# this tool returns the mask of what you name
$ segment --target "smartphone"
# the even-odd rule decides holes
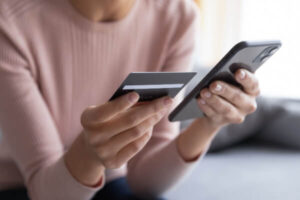
[[[253,73],[276,52],[278,51],[281,46],[281,41],[255,41],[257,42],[249,41],[242,41],[235,45],[221,60],[195,87],[184,99],[174,110],[170,113],[169,118],[170,121],[181,121],[190,119],[195,118],[202,117],[204,114],[200,109],[197,103],[197,99],[199,96],[201,90],[209,86],[213,81],[218,80],[224,81],[230,84],[234,85],[243,89],[239,83],[235,81],[234,74],[238,69],[243,68],[248,70]]]
[[[139,100],[140,102],[145,101],[150,101],[164,96],[168,96],[172,98],[175,97],[196,74],[195,72],[131,72],[127,77],[112,96],[109,100],[112,100],[127,93],[134,91],[138,93],[140,97]]]

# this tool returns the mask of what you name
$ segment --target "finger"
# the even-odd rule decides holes
[[[118,134],[113,137],[107,142],[106,146],[111,149],[111,151],[116,153],[122,149],[126,146],[142,136],[146,133],[151,130],[154,125],[159,122],[164,115],[164,113],[159,113],[147,119],[135,127]]]
[[[222,115],[228,117],[234,116],[237,115],[238,111],[234,106],[225,100],[220,97],[216,95],[211,93],[208,89],[204,89],[201,93],[201,98],[203,98],[206,102],[217,114],[218,115]]]
[[[216,115],[216,113],[206,102],[203,98],[200,98],[197,100],[199,108],[204,112],[207,117],[212,118]]]
[[[152,134],[152,131],[150,131],[148,132],[138,139],[124,147],[124,148],[117,153],[116,160],[119,165],[123,164],[121,163],[126,163],[140,151],[143,149],[143,148],[147,143],[150,139]]]
[[[173,102],[173,100],[169,97],[164,97],[157,99],[148,104],[138,106],[131,108],[127,111],[122,113],[116,117],[107,122],[100,123],[98,126],[94,127],[93,131],[100,132],[98,131],[105,133],[105,137],[106,137],[110,138],[117,134],[127,130],[136,126],[147,119],[160,112],[163,111],[166,113],[171,106]]]
[[[244,92],[240,89],[234,86],[221,81],[216,81],[211,84],[210,83],[209,89],[211,93],[218,95],[225,99],[230,103],[245,113],[251,113],[255,111],[257,106],[256,107],[256,103],[255,99]]]
[[[91,106],[86,109],[83,113],[81,117],[81,122],[83,126],[83,127],[87,128],[92,127],[96,125],[100,122],[106,121],[112,118],[119,113],[123,112],[131,107],[138,101],[139,97],[139,96],[136,92],[132,92],[118,98],[108,102],[102,105],[96,106]]]
[[[235,78],[237,82],[238,82],[242,85],[245,92],[253,96],[258,96],[260,93],[259,82],[255,75],[252,73],[244,69],[239,69],[235,74]]]
[[[204,89],[201,94],[202,98],[204,98],[208,105],[216,112],[215,119],[215,120],[220,121],[222,121],[228,123],[234,123],[239,124],[243,122],[244,120],[244,116],[243,114],[239,112],[239,110],[230,103],[224,99],[218,96],[218,95],[213,94],[212,95],[208,89]]]

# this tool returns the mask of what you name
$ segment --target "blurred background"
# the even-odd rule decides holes
[[[201,18],[199,22],[199,32],[197,36],[197,49],[195,55],[196,64],[193,70],[199,72],[191,87],[187,91],[191,90],[196,83],[237,43],[244,40],[281,40],[283,45],[281,49],[260,68],[256,73],[259,78],[262,94],[258,101],[258,110],[253,114],[248,116],[243,124],[226,126],[218,133],[211,146],[210,151],[183,184],[167,193],[168,199],[175,200],[187,199],[192,200],[222,200],[226,199],[235,200],[264,200],[268,199],[277,200],[300,200],[300,150],[300,76],[300,55],[298,55],[300,43],[300,0],[195,0],[199,6],[199,10]],[[189,122],[182,122],[182,128],[186,127]]]
[[[198,40],[198,49],[196,53],[196,58],[197,66],[211,67],[215,65],[227,52],[233,45],[242,40],[268,40],[277,39],[281,40],[283,45],[281,49],[256,72],[260,82],[262,94],[274,97],[281,97],[300,98],[300,76],[300,58],[299,54],[300,42],[300,1],[298,0],[196,0],[200,8],[201,17],[199,26],[200,30]]]

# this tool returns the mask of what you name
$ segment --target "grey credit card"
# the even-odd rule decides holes
[[[134,72],[130,73],[110,99],[111,100],[128,93],[133,91],[137,92],[140,96],[139,101],[150,101],[160,97],[165,96],[175,97],[196,74],[196,72]]]

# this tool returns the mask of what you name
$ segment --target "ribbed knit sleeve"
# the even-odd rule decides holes
[[[153,128],[153,135],[146,147],[133,159],[129,162],[128,177],[129,183],[134,191],[142,196],[148,197],[159,196],[182,180],[186,175],[190,173],[195,166],[198,160],[202,158],[205,153],[196,160],[192,162],[185,162],[179,153],[177,149],[176,139],[179,133],[179,123],[170,123],[166,116]],[[198,17],[198,12],[194,4],[187,1],[181,1],[180,10],[182,11],[178,23],[174,25],[174,34],[169,43],[167,55],[164,65],[164,71],[189,71],[192,66],[192,59],[194,51],[196,32]],[[182,98],[178,96],[174,105],[178,104]]]
[[[31,199],[36,200],[89,200],[102,186],[95,188],[86,187],[74,179],[67,169],[63,157],[81,131],[80,117],[85,108],[92,105],[100,105],[106,102],[124,79],[130,72],[169,71],[187,71],[191,68],[197,22],[197,12],[196,7],[191,0],[137,0],[131,11],[124,19],[111,23],[92,22],[80,14],[71,4],[69,0],[0,0],[0,127],[3,134],[1,144],[5,144],[5,157],[0,157],[1,170],[7,168],[6,161],[17,166],[6,176],[0,174],[0,178],[4,180],[0,185],[0,189],[19,186],[4,184],[21,173]],[[151,196],[155,196],[161,194],[180,181],[195,165],[197,161],[187,163],[182,159],[177,150],[176,139],[179,133],[179,123],[170,123],[166,116],[153,128],[153,135],[146,147],[128,163],[128,180],[134,191]],[[105,176],[106,182],[127,174],[125,169],[106,170]],[[175,104],[179,104],[180,98],[177,98]]]
[[[70,174],[66,168],[63,158],[64,151],[58,131],[52,117],[35,80],[30,66],[23,49],[23,44],[20,38],[22,38],[18,33],[2,15],[0,18],[0,125],[3,135],[3,139],[13,160],[17,165],[25,181],[31,200],[65,200],[69,199],[76,200],[89,200],[99,188],[92,188],[86,187],[77,182]]]

